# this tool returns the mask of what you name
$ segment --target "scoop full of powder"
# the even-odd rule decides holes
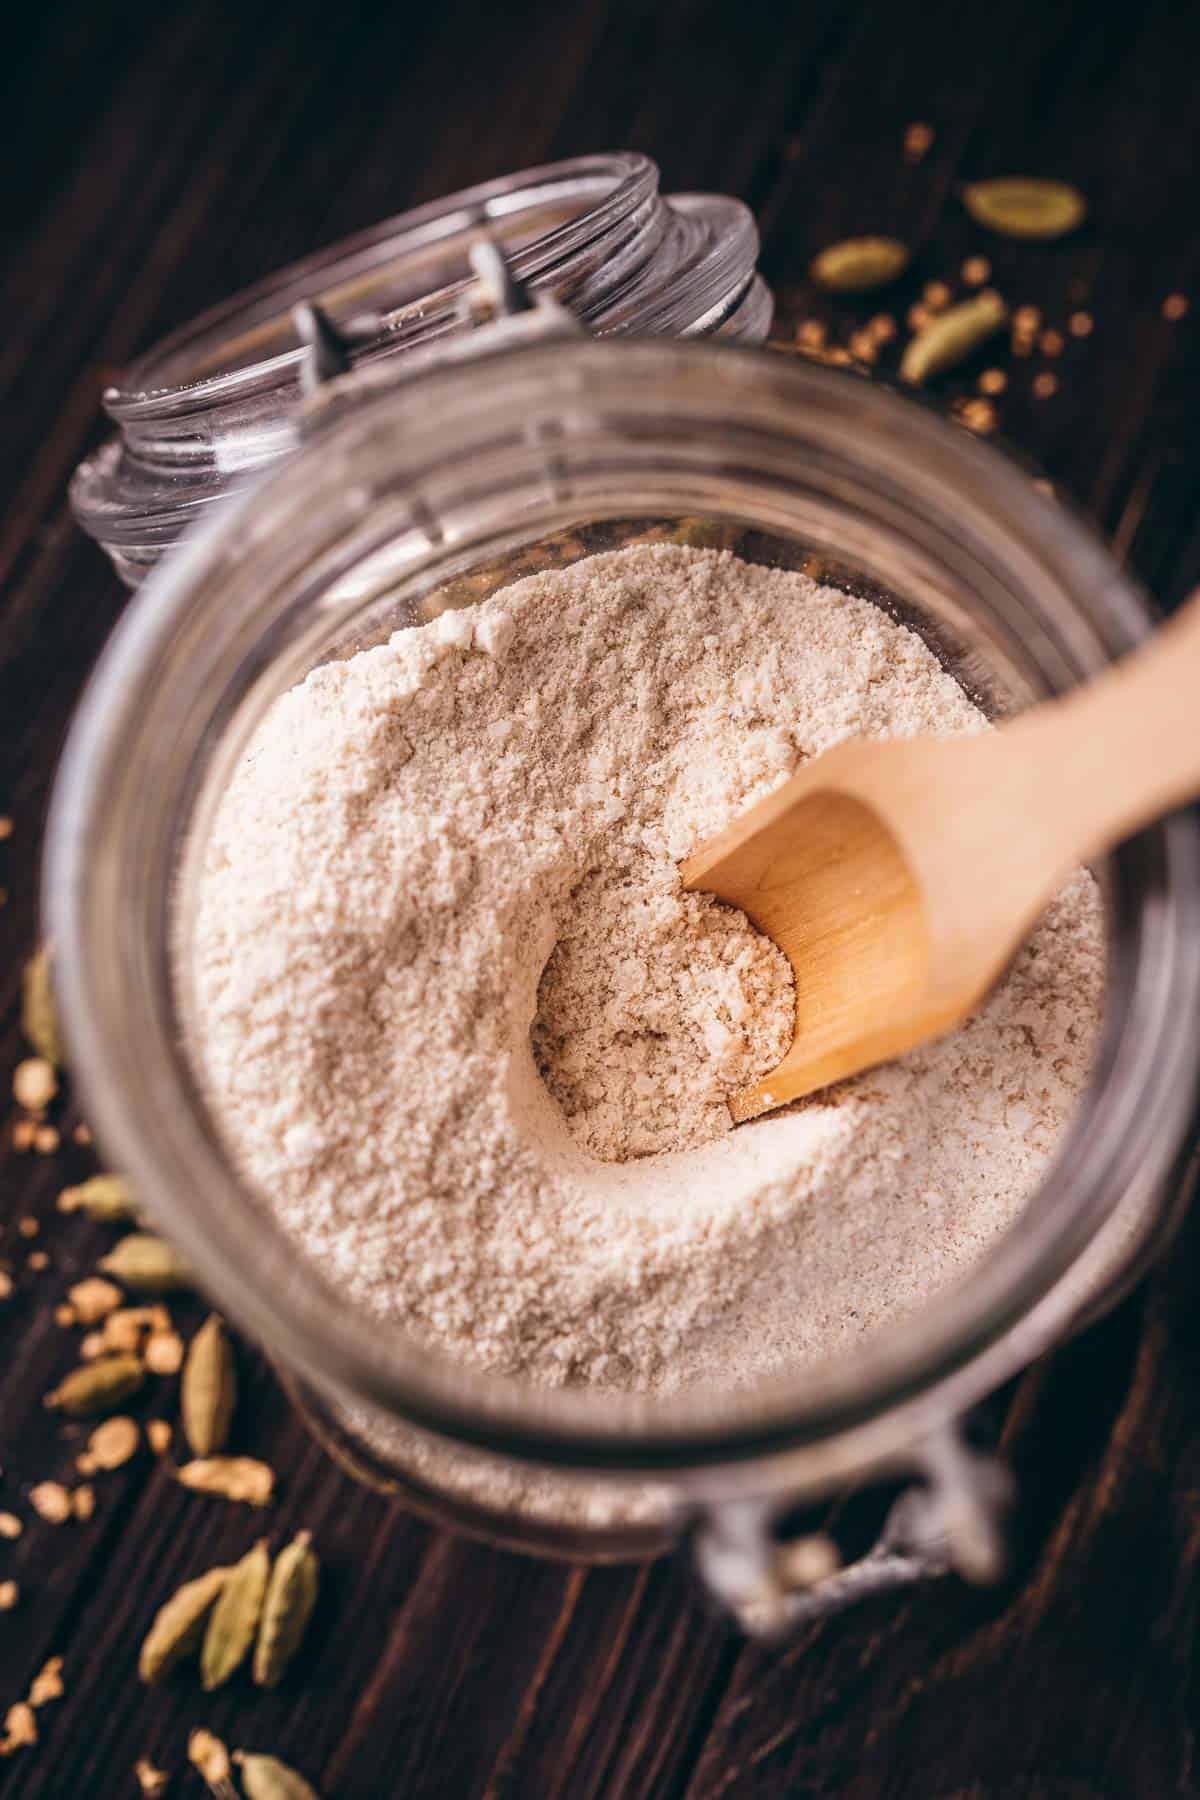
[[[777,1065],[792,1041],[795,987],[787,958],[739,913],[706,895],[682,893],[675,868],[636,850],[583,880],[559,916],[557,942],[542,978],[532,1040],[538,1068],[578,1143],[605,1162],[697,1146],[730,1130],[727,1095]]]

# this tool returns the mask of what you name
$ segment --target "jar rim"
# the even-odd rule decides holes
[[[1116,870],[1144,886],[1134,924],[1141,947],[1117,1012],[1110,996],[1103,1039],[1088,1093],[1024,1217],[957,1284],[838,1367],[780,1376],[720,1398],[541,1390],[463,1366],[348,1313],[243,1187],[209,1132],[181,1050],[164,1018],[138,1000],[134,1049],[120,1040],[130,990],[167,983],[167,889],[134,902],[121,887],[121,863],[139,829],[133,798],[145,773],[143,721],[168,647],[185,626],[194,645],[219,615],[249,545],[262,557],[328,476],[335,447],[386,417],[403,480],[461,427],[463,392],[452,371],[433,370],[392,391],[373,383],[287,464],[271,473],[187,543],[129,609],[102,658],[72,728],[51,807],[44,895],[66,1033],[93,1128],[231,1312],[321,1390],[345,1388],[428,1428],[495,1450],[574,1467],[652,1469],[760,1456],[842,1435],[901,1408],[989,1351],[1061,1282],[1132,1183],[1163,1176],[1176,1155],[1194,1103],[1200,987],[1200,826],[1187,814],[1162,822],[1115,856]],[[1081,674],[1132,648],[1152,628],[1152,609],[1079,516],[1037,492],[1016,464],[912,401],[833,369],[699,341],[596,342],[583,339],[500,353],[471,366],[470,415],[478,426],[520,386],[561,396],[578,417],[589,401],[632,414],[666,386],[681,410],[715,404],[747,430],[778,415],[812,420],[874,458],[922,504],[941,503],[1023,556],[1038,555],[1074,599]],[[223,629],[249,655],[254,632],[238,607]],[[202,705],[182,695],[179,732],[196,734]],[[288,1262],[287,1283],[263,1283],[262,1270]],[[181,805],[194,797],[189,773],[173,789]],[[227,695],[210,716],[228,719]]]
[[[140,356],[102,398],[118,433],[79,464],[70,483],[70,501],[77,520],[103,546],[124,578],[134,583],[170,549],[189,525],[295,446],[295,415],[302,402],[306,356],[292,314],[297,303],[317,304],[342,334],[355,368],[407,354],[467,330],[487,313],[469,255],[482,234],[493,240],[520,282],[560,300],[596,335],[640,332],[763,340],[773,315],[769,292],[756,273],[759,239],[754,216],[741,200],[712,194],[660,195],[658,165],[641,153],[621,151],[565,159],[483,182],[384,220],[274,272],[174,330]]]
[[[440,246],[486,229],[503,229],[551,201],[576,204],[575,215],[523,244],[510,255],[514,271],[523,279],[536,279],[658,193],[658,166],[642,153],[623,151],[588,155],[525,169],[462,189],[383,220],[274,271],[171,332],[132,363],[121,380],[105,390],[104,407],[118,423],[135,421],[179,400],[191,406],[277,377],[279,371],[298,362],[304,351],[299,343],[269,357],[257,357],[228,370],[163,381],[152,378],[190,350],[194,358],[205,345],[210,358],[236,328],[244,335],[286,316],[294,299],[309,298],[420,251]]]

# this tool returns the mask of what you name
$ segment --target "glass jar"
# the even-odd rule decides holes
[[[119,433],[75,471],[71,504],[82,527],[102,544],[125,582],[135,587],[188,528],[254,473],[292,451],[306,355],[292,309],[313,302],[349,340],[352,364],[364,366],[435,344],[487,320],[469,253],[482,232],[505,254],[515,276],[532,291],[559,299],[592,334],[717,335],[737,341],[762,342],[771,324],[772,297],[756,271],[759,241],[753,215],[739,200],[717,195],[660,196],[658,167],[646,156],[625,152],[575,158],[484,183],[394,217],[278,272],[174,332],[135,362],[103,398]]]
[[[1200,831],[1188,814],[1143,832],[1102,866],[1110,956],[1103,1042],[1081,1110],[1019,1221],[959,1282],[836,1361],[738,1391],[650,1396],[534,1388],[458,1365],[345,1307],[234,1171],[190,1066],[186,959],[199,860],[217,799],[268,704],[315,666],[494,589],[519,573],[662,532],[736,532],[743,557],[817,572],[911,625],[993,718],[1092,676],[1151,629],[1151,608],[1082,522],[996,451],[918,405],[850,374],[752,350],[666,340],[601,342],[559,334],[549,314],[529,319],[483,353],[410,375],[384,364],[336,379],[310,412],[302,447],[183,546],[130,607],[99,665],[71,733],[54,800],[44,892],[64,1022],[89,1118],[112,1165],[124,1170],[217,1300],[303,1390],[319,1429],[360,1474],[398,1486],[416,1505],[509,1545],[599,1559],[653,1553],[690,1531],[707,1580],[751,1630],[948,1567],[984,1577],[998,1566],[1003,1476],[960,1435],[967,1410],[1127,1284],[1170,1222],[1196,1086],[1200,979]],[[914,1481],[891,1512],[880,1543],[859,1567],[829,1575],[819,1546],[788,1541],[788,1515],[798,1504],[868,1481]]]

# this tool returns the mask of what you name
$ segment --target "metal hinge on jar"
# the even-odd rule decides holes
[[[996,1458],[970,1450],[950,1425],[915,1447],[911,1459],[917,1480],[893,1503],[874,1547],[858,1561],[841,1567],[833,1541],[820,1534],[795,1537],[780,1536],[776,1527],[793,1502],[785,1496],[720,1501],[706,1505],[692,1532],[693,1554],[706,1586],[749,1636],[772,1638],[806,1621],[833,1614],[877,1594],[904,1588],[956,1571],[971,1582],[988,1583],[1000,1578],[1006,1563],[1004,1521],[1012,1496],[1011,1475]]]
[[[299,438],[316,419],[323,420],[348,397],[359,397],[374,387],[391,388],[437,367],[473,361],[478,357],[536,342],[586,335],[578,320],[552,297],[534,292],[516,278],[503,252],[488,235],[481,215],[480,236],[467,253],[478,282],[463,295],[463,311],[473,329],[438,339],[424,348],[409,350],[402,359],[354,368],[354,351],[379,339],[384,321],[372,313],[337,327],[318,304],[306,302],[292,308],[293,323],[306,352],[300,378],[305,399],[296,418]]]

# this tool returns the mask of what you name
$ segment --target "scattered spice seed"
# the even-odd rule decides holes
[[[932,321],[933,315],[930,309],[923,303],[915,303],[908,309],[905,320],[912,331],[919,332],[925,329]]]
[[[1086,215],[1086,202],[1078,190],[1064,182],[1034,178],[1011,177],[992,179],[970,184],[963,191],[963,202],[970,216],[979,224],[1002,235],[1021,238],[1050,239],[1060,237],[1077,228]]]
[[[26,1216],[19,1219],[17,1228],[20,1236],[26,1239],[31,1239],[37,1236],[40,1230],[39,1220],[32,1216]]]
[[[71,1495],[72,1510],[75,1517],[83,1522],[94,1516],[95,1506],[95,1496],[94,1491],[89,1485],[83,1484],[74,1489]]]
[[[68,1289],[68,1301],[76,1319],[86,1325],[96,1324],[119,1307],[123,1298],[122,1290],[114,1283],[102,1277],[92,1276]]]
[[[157,1767],[147,1758],[140,1758],[135,1765],[134,1774],[145,1800],[156,1800],[165,1792],[170,1778],[167,1772]]]
[[[49,1125],[42,1125],[35,1128],[33,1143],[35,1151],[42,1155],[50,1155],[55,1153],[60,1145],[60,1135],[56,1127]]]
[[[28,1267],[35,1272],[43,1272],[50,1264],[50,1256],[43,1250],[38,1250],[31,1253],[28,1258]]]
[[[10,1297],[13,1291],[13,1284],[11,1276],[6,1270],[0,1270],[0,1300],[6,1299]]]
[[[8,1511],[0,1512],[0,1538],[15,1540],[21,1536],[23,1529],[22,1521],[14,1514]]]
[[[237,1383],[233,1350],[220,1318],[212,1313],[195,1335],[189,1348],[181,1385],[181,1409],[184,1434],[191,1449],[198,1458],[211,1457],[225,1448],[236,1403]]]
[[[1034,336],[1039,329],[1041,324],[1041,312],[1036,306],[1025,304],[1015,310],[1012,320],[1013,331],[1023,335]]]
[[[56,1324],[63,1328],[70,1328],[78,1322],[73,1308],[68,1303],[61,1303],[55,1308],[54,1315]]]
[[[295,1769],[272,1756],[237,1752],[234,1760],[239,1764],[244,1792],[248,1800],[320,1800],[317,1791]]]
[[[738,527],[717,519],[697,517],[683,517],[667,535],[667,541],[694,548],[709,549],[733,549],[740,540],[741,534]]]
[[[1058,378],[1053,372],[1043,371],[1036,375],[1032,384],[1032,390],[1035,396],[1040,399],[1049,398],[1056,393],[1059,385]]]
[[[1016,357],[1027,358],[1031,356],[1034,346],[1034,339],[1030,336],[1014,332],[1010,344],[1011,353]]]
[[[1052,328],[1043,331],[1039,339],[1039,348],[1044,356],[1051,357],[1056,357],[1061,354],[1065,346],[1065,340],[1060,332]]]
[[[878,355],[878,348],[874,336],[867,329],[861,329],[852,333],[848,342],[848,347],[852,356],[857,360],[869,365],[876,362]]]
[[[20,1062],[14,1072],[12,1086],[13,1095],[18,1104],[28,1112],[40,1113],[52,1102],[58,1091],[58,1082],[53,1065],[45,1057],[31,1057]]]
[[[119,1223],[136,1219],[136,1209],[128,1185],[121,1177],[111,1174],[98,1174],[81,1184],[64,1189],[59,1196],[58,1209],[65,1213],[81,1211],[94,1220],[107,1223]]]
[[[910,260],[910,251],[898,240],[879,235],[844,240],[829,246],[816,256],[810,266],[810,274],[817,285],[829,291],[855,293],[868,292],[892,283],[904,272]]]
[[[20,1153],[32,1149],[36,1128],[32,1120],[26,1119],[19,1119],[13,1124],[12,1137],[13,1148]]]
[[[176,1475],[181,1484],[192,1490],[220,1495],[230,1500],[260,1506],[267,1504],[273,1492],[275,1478],[273,1470],[263,1462],[246,1456],[234,1457],[215,1457],[190,1461],[177,1469]]]
[[[742,536],[737,526],[730,526],[718,518],[680,518],[680,522],[667,531],[666,544],[680,544],[689,545],[697,551],[730,551]]]
[[[960,411],[962,422],[971,430],[981,434],[987,434],[994,430],[997,422],[995,409],[990,400],[982,398],[969,398],[963,404]]]
[[[231,1776],[231,1764],[228,1751],[224,1743],[212,1733],[203,1728],[195,1728],[189,1736],[187,1753],[189,1759],[210,1787],[229,1781]]]
[[[82,1339],[79,1348],[81,1360],[85,1362],[91,1362],[106,1354],[110,1347],[103,1331],[90,1332]]]
[[[866,328],[878,344],[884,344],[894,339],[897,333],[897,327],[895,319],[888,313],[874,315],[869,321]]]
[[[1162,312],[1163,317],[1169,321],[1174,322],[1183,318],[1188,312],[1190,303],[1185,295],[1179,292],[1174,292],[1167,296],[1163,303]]]
[[[22,1002],[22,1029],[25,1036],[41,1057],[60,1069],[65,1061],[52,988],[52,977],[49,945],[42,945],[26,965],[23,979]]]
[[[273,1756],[238,1751],[233,1758],[239,1765],[243,1787],[247,1800],[320,1800],[317,1792],[297,1771]]]
[[[117,1416],[104,1421],[89,1436],[87,1454],[93,1469],[113,1470],[123,1465],[136,1453],[140,1442],[140,1431],[137,1422],[128,1416]],[[77,1461],[78,1467],[85,1459],[81,1456]]]
[[[149,1333],[171,1331],[172,1325],[169,1313],[163,1305],[121,1308],[108,1315],[103,1325],[103,1344],[106,1349],[141,1354],[143,1341]]]
[[[81,1418],[112,1411],[143,1385],[145,1371],[136,1356],[127,1353],[99,1357],[74,1370],[47,1398],[46,1404],[73,1417]]]
[[[824,1533],[816,1533],[793,1540],[780,1547],[776,1565],[779,1577],[789,1589],[801,1589],[813,1586],[837,1573],[841,1566],[841,1558],[836,1544]]]
[[[161,1294],[192,1286],[191,1272],[181,1257],[164,1239],[150,1233],[132,1233],[120,1241],[108,1255],[101,1259],[99,1267],[128,1288],[140,1293]]]
[[[143,1354],[144,1365],[153,1374],[167,1376],[177,1373],[183,1364],[184,1356],[184,1343],[177,1333],[156,1331],[151,1333],[147,1340]]]
[[[88,1450],[77,1455],[76,1462],[76,1470],[81,1475],[89,1477],[97,1472],[97,1465],[95,1459]]]
[[[899,367],[902,379],[913,384],[919,384],[960,364],[1004,324],[1006,307],[999,296],[985,290],[974,298],[960,303],[938,317],[908,343]]]
[[[0,1583],[0,1611],[12,1610],[19,1603],[20,1593],[18,1584],[15,1580],[9,1579]]]
[[[64,1690],[61,1674],[64,1659],[61,1655],[49,1658],[31,1685],[28,1698],[31,1705],[36,1708],[63,1697]]]
[[[36,1717],[32,1708],[27,1702],[18,1702],[9,1708],[6,1715],[4,1736],[0,1740],[0,1755],[9,1755],[19,1748],[33,1746],[38,1740]]]
[[[949,304],[952,297],[951,288],[943,281],[935,280],[926,284],[923,289],[923,299],[925,303],[932,311],[937,312],[944,310]]]
[[[74,1142],[81,1147],[91,1146],[92,1140],[92,1134],[87,1124],[81,1122],[75,1126],[72,1134]]]
[[[1071,314],[1068,324],[1068,328],[1072,336],[1083,338],[1091,334],[1094,327],[1094,321],[1092,315],[1084,310],[1078,310]]]
[[[159,1419],[153,1419],[146,1424],[146,1434],[151,1450],[158,1456],[164,1455],[170,1450],[172,1431],[169,1422]]]
[[[100,1337],[101,1346],[106,1350],[140,1355],[143,1343],[149,1328],[140,1316],[143,1309],[131,1308],[118,1308],[105,1319]]]
[[[986,257],[978,255],[970,257],[964,261],[961,270],[962,279],[968,286],[980,286],[987,282],[991,275],[991,265]]]
[[[814,318],[810,318],[803,321],[797,329],[796,340],[802,348],[818,349],[823,347],[827,338],[827,327],[824,321]]]
[[[11,837],[14,829],[11,817],[4,815],[0,817],[0,840],[6,840]]]
[[[230,1572],[228,1567],[218,1566],[181,1586],[158,1611],[139,1653],[139,1674],[144,1684],[154,1685],[168,1675],[179,1663],[198,1649],[210,1614]]]
[[[914,163],[920,161],[927,153],[934,141],[935,134],[933,128],[926,122],[913,122],[906,128],[903,140],[904,153],[907,160]]]
[[[230,1571],[222,1587],[208,1622],[201,1651],[201,1680],[205,1691],[213,1691],[229,1679],[247,1656],[255,1639],[270,1574],[271,1563],[266,1541],[261,1539]]]
[[[46,1481],[36,1485],[30,1492],[30,1503],[41,1518],[52,1524],[64,1523],[72,1514],[71,1495],[62,1484],[52,1481]]]
[[[318,1596],[319,1565],[309,1532],[303,1530],[275,1558],[262,1610],[253,1660],[253,1680],[259,1687],[273,1688],[278,1685],[288,1665],[299,1648]]]

